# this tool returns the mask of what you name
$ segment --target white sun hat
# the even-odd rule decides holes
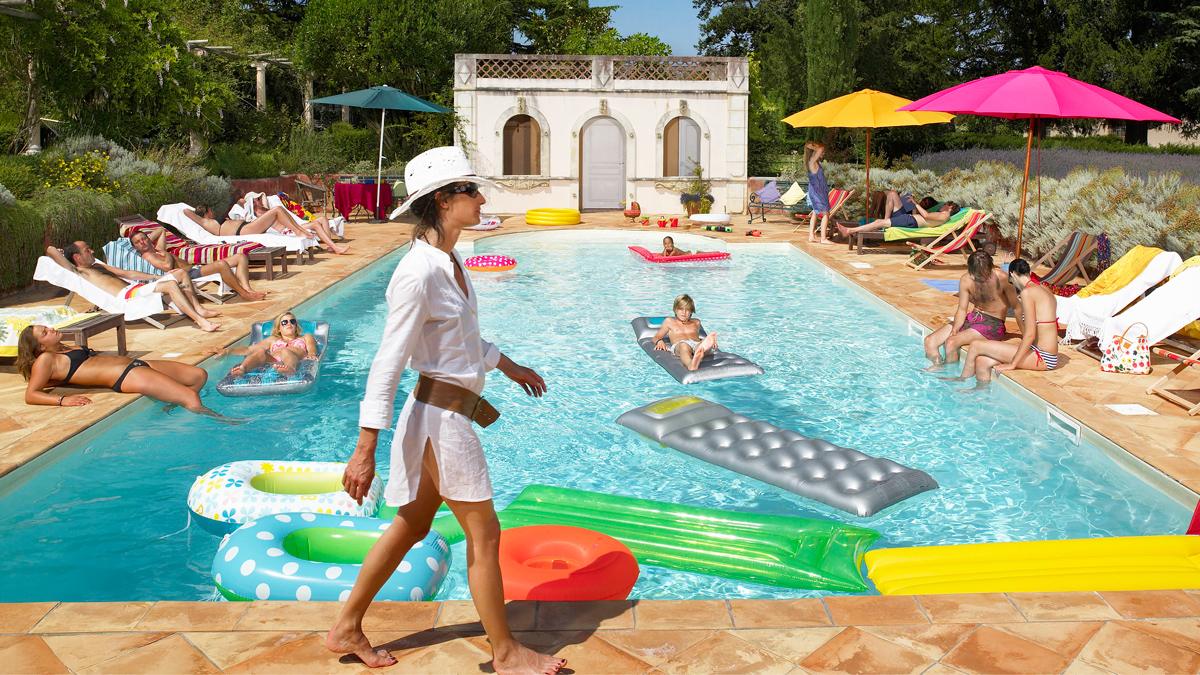
[[[426,151],[418,155],[408,162],[405,169],[405,185],[408,195],[404,202],[390,214],[390,218],[394,218],[408,211],[411,205],[419,198],[429,194],[444,186],[460,182],[471,182],[484,186],[497,187],[494,182],[477,176],[462,148],[457,146],[443,146]]]

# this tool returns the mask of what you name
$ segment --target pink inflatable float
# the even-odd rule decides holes
[[[628,248],[648,262],[659,263],[689,262],[723,260],[730,258],[730,253],[718,251],[698,252],[684,255],[670,256],[663,256],[657,253],[652,252],[643,247],[637,246],[629,246]]]
[[[468,258],[464,261],[464,266],[471,271],[484,272],[501,272],[514,269],[518,262],[513,258],[502,255],[479,255]]]

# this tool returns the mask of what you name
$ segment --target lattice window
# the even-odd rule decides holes
[[[616,79],[633,80],[671,80],[694,81],[724,81],[727,77],[727,67],[725,63],[684,57],[656,57],[651,59],[626,58],[614,60],[614,71]]]
[[[481,78],[514,79],[588,80],[592,79],[592,60],[589,56],[577,59],[566,58],[536,59],[481,58],[476,60],[476,77]]]

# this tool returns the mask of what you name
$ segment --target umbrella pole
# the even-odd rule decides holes
[[[1032,144],[1034,132],[1035,118],[1030,118],[1025,159],[1025,164],[1019,215],[1017,238],[1015,249],[1014,258],[1020,257],[1023,231],[1023,222],[1025,210],[1031,158]]]
[[[381,174],[382,168],[384,132],[386,116],[386,108],[381,109],[381,122],[377,171],[376,189],[376,199],[375,203],[376,211],[376,218],[382,220],[382,205],[380,204],[381,184]]]
[[[871,129],[867,127],[866,134],[865,169],[866,175],[866,190],[864,202],[864,214],[867,222],[871,222],[870,203],[870,151]]]

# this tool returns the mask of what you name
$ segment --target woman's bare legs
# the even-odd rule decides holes
[[[150,367],[166,375],[172,379],[197,392],[201,390],[207,381],[208,377],[208,372],[195,366],[174,361],[160,360],[146,360]]]
[[[203,405],[196,390],[177,381],[165,373],[153,367],[129,369],[121,386],[123,392],[142,394],[166,403],[178,405],[196,414],[218,415]]]
[[[179,283],[174,278],[155,283],[154,290],[166,294],[181,312],[190,318],[202,331],[211,332],[219,329],[221,325],[210,322],[206,316],[200,313],[180,287]]]
[[[279,360],[274,367],[282,373],[287,374],[294,373],[304,355],[296,352],[290,348],[286,348],[279,351],[276,356]]]
[[[810,216],[808,243],[816,243],[815,235],[817,214],[814,210]]]
[[[940,370],[946,365],[958,363],[960,347],[985,338],[974,329],[968,328],[952,336],[950,334],[952,324],[947,324],[925,337],[924,342],[925,355],[933,364],[924,370],[932,372]],[[943,359],[940,349],[944,344],[945,350],[945,358]]]
[[[242,226],[240,234],[263,234],[273,227],[280,229],[289,228],[295,229],[295,222],[288,211],[282,207],[273,207],[252,221]]]
[[[236,377],[240,377],[246,372],[264,365],[270,358],[267,350],[260,348],[252,348],[246,355],[241,363],[231,369],[230,373]]]
[[[998,364],[1011,362],[1019,347],[1019,343],[984,340],[971,342],[961,375],[956,378],[941,378],[950,381],[962,381],[974,376],[977,382],[977,388],[987,388],[992,378],[991,369]],[[1016,366],[1021,369],[1036,370],[1045,370],[1045,365],[1032,350],[1019,357]]]
[[[306,223],[315,233],[320,240],[334,253],[339,255],[349,252],[350,246],[338,246],[334,244],[334,234],[329,226],[327,219],[323,216],[319,217]]]
[[[368,667],[382,667],[394,664],[397,660],[385,650],[374,650],[362,630],[362,622],[366,612],[378,591],[396,569],[413,545],[424,538],[442,501],[438,490],[436,464],[433,459],[431,443],[427,440],[421,478],[416,497],[413,501],[401,507],[392,523],[368,553],[349,597],[341,609],[334,625],[327,634],[325,642],[327,648],[337,653],[355,653]]]

